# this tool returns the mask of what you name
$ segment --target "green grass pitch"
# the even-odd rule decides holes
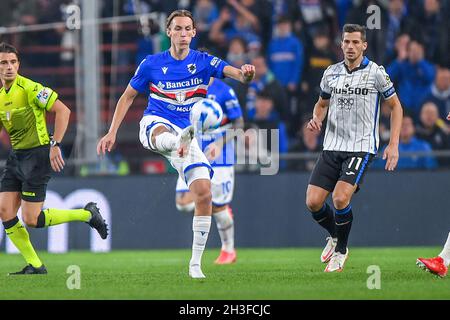
[[[7,276],[8,272],[20,270],[24,265],[21,255],[12,255],[0,254],[0,299],[162,299],[166,300],[191,299],[259,300],[274,299],[298,300],[303,299],[450,299],[450,277],[440,279],[420,269],[414,264],[418,256],[434,257],[439,251],[439,247],[403,248],[351,248],[345,269],[342,273],[327,274],[323,272],[325,265],[319,262],[321,248],[257,249],[238,249],[238,262],[233,265],[217,266],[212,263],[218,254],[219,249],[207,249],[203,257],[203,270],[208,278],[200,280],[195,280],[188,277],[187,265],[190,258],[190,250],[118,251],[99,254],[75,251],[65,254],[50,254],[41,252],[40,254],[50,274],[34,276]],[[71,275],[66,272],[69,265],[78,265],[81,271],[81,289],[68,290],[66,282]],[[372,274],[367,274],[367,268],[371,265],[379,266],[381,289],[368,290],[367,281]]]

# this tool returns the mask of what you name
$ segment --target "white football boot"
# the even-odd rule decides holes
[[[339,252],[334,252],[329,261],[324,271],[325,272],[341,272],[348,257],[349,253],[349,251],[347,247],[345,255]]]
[[[177,141],[177,146],[176,150],[177,154],[181,157],[186,157],[189,151],[190,145],[193,139],[194,139],[195,133],[194,127],[191,125],[187,127],[180,133],[178,143]]]
[[[327,242],[327,243],[321,255],[321,261],[322,263],[326,263],[328,262],[335,251],[335,248],[337,244],[337,238],[332,238],[331,236],[326,238]]]
[[[191,278],[198,279],[206,278],[206,277],[203,273],[201,269],[201,266],[197,264],[193,265],[190,265],[189,268],[189,275]]]

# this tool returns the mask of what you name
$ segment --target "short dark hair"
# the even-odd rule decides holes
[[[276,22],[277,24],[284,23],[291,23],[291,18],[290,20],[289,16],[285,15],[279,15],[281,16],[277,17]]]
[[[262,90],[256,93],[257,98],[261,99],[274,101],[274,98],[269,89],[267,87]]]
[[[194,29],[195,27],[195,21],[191,12],[187,10],[175,10],[177,11],[173,11],[169,16],[166,21],[166,28],[168,29],[172,21],[175,17],[189,17],[192,21]]]
[[[362,33],[361,34],[361,38],[363,42],[366,42],[366,29],[364,26],[356,24],[346,24],[343,26],[342,33],[342,40],[345,32],[349,33],[358,32]]]
[[[0,53],[14,53],[17,57],[18,60],[19,58],[19,54],[17,49],[13,46],[7,43],[3,42],[1,42],[0,45]]]

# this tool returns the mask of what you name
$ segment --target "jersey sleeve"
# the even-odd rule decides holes
[[[393,84],[389,76],[386,72],[384,68],[385,67],[379,66],[376,71],[375,74],[375,86],[378,92],[379,92],[383,95],[384,99],[388,99],[393,96],[396,92]]]
[[[323,76],[320,83],[320,97],[325,100],[329,100],[331,97],[331,90],[329,86],[328,79],[328,71],[330,70],[329,66],[324,72]]]
[[[142,61],[136,70],[136,71],[129,84],[137,91],[141,93],[143,93],[147,91],[148,90],[148,86],[151,81],[150,78],[149,61],[149,57],[148,57],[143,60]]]
[[[229,64],[219,58],[208,54],[207,57],[207,61],[210,73],[212,77],[221,79],[225,77],[223,73],[223,68]]]
[[[32,103],[40,108],[45,109],[48,111],[50,110],[55,102],[58,98],[58,94],[49,87],[45,87],[39,83],[33,83],[35,84],[28,88],[28,95],[29,99]]]
[[[228,119],[232,121],[241,117],[242,117],[242,110],[239,102],[233,89],[229,88],[225,97],[226,99],[224,103],[225,103],[225,112],[228,118]]]

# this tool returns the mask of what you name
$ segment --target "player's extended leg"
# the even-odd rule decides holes
[[[101,215],[99,210],[96,204],[92,202],[88,203],[83,209],[62,209],[50,208],[43,210],[42,209],[44,202],[33,202],[22,200],[22,218],[26,225],[30,227],[41,228],[47,227],[74,221],[86,222],[93,228],[97,230],[102,239],[106,239],[108,234],[107,224]]]
[[[45,267],[39,258],[30,241],[29,235],[26,229],[19,220],[17,216],[17,212],[20,206],[20,192],[0,192],[0,217],[3,223],[5,231],[7,235],[25,259],[27,266],[21,271],[14,273],[10,273],[10,275],[25,274],[43,274],[47,273]]]
[[[212,203],[211,184],[210,179],[197,179],[192,182],[189,187],[194,199],[195,205],[195,209],[192,228],[193,230],[193,236],[192,257],[189,266],[189,275],[193,278],[206,278],[201,269],[201,259],[205,248],[209,233],[211,224]],[[205,174],[210,173],[206,167],[199,167],[190,171],[195,171],[206,170]]]
[[[342,271],[349,252],[347,247],[349,234],[350,232],[353,219],[352,210],[350,203],[352,197],[357,188],[357,186],[344,181],[338,181],[333,192],[333,203],[336,210],[335,213],[335,217],[337,241],[335,252],[332,256],[325,270],[327,272]]]
[[[234,223],[233,218],[230,207],[228,205],[220,206],[213,206],[212,211],[214,217],[216,221],[217,228],[220,236],[222,246],[220,255],[215,261],[216,264],[230,264],[236,262],[237,255],[234,246]]]
[[[448,272],[448,267],[450,264],[450,232],[448,237],[443,249],[440,254],[436,257],[430,258],[417,258],[416,264],[421,268],[441,277],[445,277]]]
[[[311,213],[314,220],[325,229],[327,230],[330,235],[327,239],[327,243],[321,255],[321,262],[328,262],[334,252],[336,245],[337,241],[336,228],[334,214],[333,209],[325,202],[327,197],[330,193],[329,191],[317,186],[309,184],[307,189],[306,198],[306,205]]]

